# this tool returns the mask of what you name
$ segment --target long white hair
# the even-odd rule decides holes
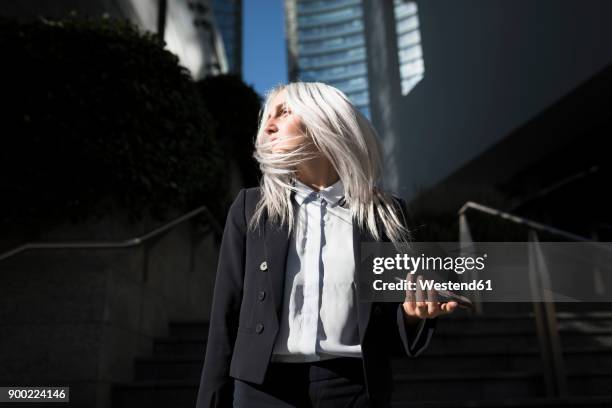
[[[382,223],[386,236],[394,243],[408,242],[410,238],[408,229],[390,195],[377,187],[382,173],[382,161],[381,148],[376,131],[367,119],[352,104],[343,92],[327,84],[316,82],[294,82],[275,87],[267,93],[255,142],[254,157],[258,162],[263,175],[260,184],[262,196],[249,223],[249,228],[255,228],[265,211],[272,222],[288,223],[290,233],[294,223],[294,212],[291,203],[291,191],[295,190],[292,181],[295,177],[298,165],[322,153],[331,163],[343,184],[346,202],[354,221],[362,228],[366,228],[377,241],[382,240],[382,232],[377,229],[375,211]],[[306,142],[290,152],[272,152],[273,142],[269,141],[265,131],[266,122],[271,108],[270,103],[281,90],[285,91],[286,107],[302,120]]]

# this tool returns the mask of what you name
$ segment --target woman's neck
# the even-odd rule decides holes
[[[302,164],[297,170],[296,177],[299,181],[312,188],[313,190],[318,191],[331,185],[338,181],[339,177],[336,171],[327,158],[321,155]]]

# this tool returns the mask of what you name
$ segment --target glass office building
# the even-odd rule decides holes
[[[288,67],[290,80],[315,81],[323,82],[336,87],[344,92],[366,117],[370,118],[366,55],[364,32],[363,9],[361,0],[285,0],[286,27],[288,46]]]
[[[243,8],[242,0],[211,0],[211,2],[216,22],[221,34],[227,58],[229,72],[242,76],[242,6]]]

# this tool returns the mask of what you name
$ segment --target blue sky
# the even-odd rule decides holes
[[[268,89],[280,83],[287,81],[287,70],[285,40],[283,8],[283,0],[243,0],[243,17],[244,21],[243,34],[243,77],[245,82],[254,87],[257,92],[263,96]]]

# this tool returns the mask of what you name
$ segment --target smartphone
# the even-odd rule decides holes
[[[467,297],[459,295],[453,292],[446,290],[440,290],[436,291],[438,295],[442,297],[443,302],[453,301],[457,302],[460,308],[469,309],[473,308],[473,304]]]

